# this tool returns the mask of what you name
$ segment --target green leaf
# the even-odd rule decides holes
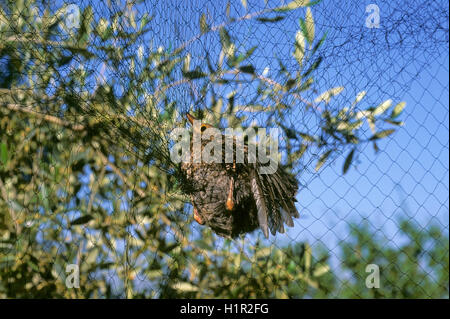
[[[390,119],[384,119],[384,121],[393,125],[399,126],[403,126],[404,124],[404,122],[402,121],[394,121]]]
[[[378,153],[379,149],[379,148],[376,142],[374,140],[373,142],[373,146],[375,153]]]
[[[70,226],[76,225],[80,225],[85,224],[92,220],[94,218],[90,215],[85,215],[76,219],[70,223],[72,225]]]
[[[6,143],[2,142],[0,145],[0,159],[3,165],[6,166],[8,159],[8,151]]]
[[[193,292],[198,291],[198,287],[195,286],[190,283],[186,282],[179,282],[177,283],[172,285],[172,288],[176,290],[178,290],[184,292]]]
[[[207,32],[209,31],[209,27],[206,21],[206,17],[205,14],[202,14],[200,18],[200,29],[202,34]]]
[[[96,29],[97,34],[104,40],[106,39],[106,37],[108,29],[108,25],[109,23],[107,19],[102,18],[98,21],[95,31]]]
[[[245,65],[247,66],[243,66],[239,67],[239,70],[242,72],[250,74],[254,74],[255,72],[255,68],[251,65]]]
[[[312,77],[309,78],[300,85],[299,90],[300,91],[305,91],[309,89],[313,83],[314,81]]]
[[[255,252],[255,258],[266,258],[270,255],[272,251],[272,247],[268,246],[270,247],[266,247],[260,248]]]
[[[226,16],[229,20],[230,18],[230,12],[231,6],[229,1],[226,6]]]
[[[365,96],[367,92],[366,91],[362,91],[358,93],[354,102],[353,101],[353,105],[355,105],[361,101]]]
[[[390,117],[393,119],[398,117],[402,112],[405,106],[406,106],[406,102],[399,102],[394,108],[392,112]]]
[[[337,129],[341,131],[352,131],[361,127],[363,123],[362,119],[357,121],[353,122],[342,122],[338,124]]]
[[[312,55],[317,51],[324,42],[327,36],[327,32],[326,32],[319,41],[319,42],[316,43],[313,48],[311,52]]]
[[[330,268],[330,266],[326,265],[322,265],[322,266],[315,268],[313,272],[313,277],[319,277],[325,274],[325,273],[329,272]]]
[[[245,55],[244,58],[245,59],[251,56],[255,50],[256,50],[257,46],[254,46],[248,50]]]
[[[296,80],[294,79],[289,78],[284,85],[284,89],[286,92],[290,90],[296,84]]]
[[[283,124],[283,126],[281,126],[287,138],[292,139],[296,139],[297,141],[298,137],[297,139],[297,134],[295,133],[297,133],[294,129],[287,127],[286,128]]]
[[[303,76],[303,77],[307,77],[311,72],[315,70],[319,67],[321,63],[323,58],[321,56],[317,58],[311,66],[305,73]]]
[[[316,103],[324,102],[327,104],[330,102],[331,98],[341,93],[344,89],[344,87],[335,87],[325,92],[318,96],[315,100]]]
[[[312,252],[311,247],[307,244],[305,244],[305,250],[304,254],[305,262],[305,269],[308,274],[311,267]]]
[[[272,18],[260,17],[255,20],[262,22],[263,23],[274,23],[282,20],[286,17],[282,16],[276,16]]]
[[[299,132],[298,134],[305,140],[310,142],[314,142],[315,140],[316,139],[312,136],[305,133],[303,133]]]
[[[305,25],[307,29],[307,34],[306,36],[308,41],[311,46],[313,42],[315,35],[315,29],[314,20],[312,14],[312,10],[308,6],[306,13],[305,21]]]
[[[224,27],[222,27],[219,32],[221,44],[222,44],[223,51],[227,57],[227,58],[231,60],[235,58],[234,57],[236,49],[235,45],[231,42],[231,38],[230,36]],[[231,63],[235,65],[235,61],[231,61],[233,62]]]
[[[306,144],[301,144],[301,145],[298,151],[294,153],[294,157],[293,155],[294,160],[298,160],[299,159],[303,156],[306,151],[308,147],[308,145]]]
[[[231,39],[226,29],[222,27],[223,28],[220,28],[219,32],[221,43],[224,49],[226,50],[231,44]]]
[[[68,55],[66,56],[62,55],[60,59],[58,61],[58,66],[64,66],[71,62],[73,57],[72,55]]]
[[[395,129],[387,129],[389,130],[384,130],[377,133],[370,138],[371,141],[374,140],[380,139],[388,136],[395,132]]]
[[[303,18],[300,18],[299,21],[300,27],[303,34],[308,41],[309,41],[308,38],[308,29],[305,22]]]
[[[81,24],[77,38],[77,45],[80,47],[84,47],[88,42],[91,34],[92,28],[91,24],[93,19],[93,11],[91,6],[87,6],[83,12],[81,18]]]
[[[153,280],[161,278],[163,275],[163,274],[162,270],[151,270],[146,273],[146,276],[151,280]]]
[[[298,31],[296,35],[295,47],[294,56],[300,66],[302,65],[305,52],[305,38],[302,31]]]
[[[190,71],[183,73],[184,77],[185,77],[192,80],[202,78],[207,76],[206,74],[197,69],[197,70]]]
[[[191,55],[189,52],[185,57],[183,63],[183,69],[182,69],[184,74],[189,72],[191,59]]]
[[[291,260],[288,265],[287,270],[292,274],[296,273],[297,267],[294,261]]]
[[[14,255],[8,255],[0,257],[0,269],[7,268],[9,267],[9,269],[14,262],[15,264],[16,258]]]
[[[343,174],[346,174],[352,162],[355,150],[356,149],[352,149],[349,154],[348,154],[344,163],[343,170]]]
[[[5,254],[6,254],[6,252],[12,251],[14,249],[14,245],[12,243],[5,241],[1,241],[0,239],[0,251]]]
[[[197,240],[194,242],[196,247],[203,249],[201,250],[209,251],[213,250],[213,247],[204,240],[200,239],[201,240]]]
[[[375,119],[372,114],[369,114],[367,117],[367,122],[372,132],[375,133],[376,131]]]
[[[321,168],[328,158],[332,152],[334,150],[329,150],[321,156],[316,165],[315,170],[317,171]]]
[[[311,7],[321,2],[323,0],[317,0],[315,1],[309,1],[306,5],[307,7]]]
[[[40,271],[39,266],[32,260],[28,260],[27,264],[28,264],[33,271],[39,273]]]
[[[373,114],[374,116],[383,114],[383,113],[387,111],[387,109],[391,106],[392,102],[392,100],[390,99],[385,101],[384,102],[377,106],[373,112]]]
[[[246,59],[251,56],[256,49],[257,47],[255,46],[251,48],[244,54],[240,54],[236,59],[235,61],[238,65],[240,63]]]
[[[142,31],[148,23],[153,19],[153,17],[148,15],[146,12],[141,19],[140,28]]]
[[[50,211],[49,200],[48,201],[49,197],[47,190],[47,188],[45,184],[42,184],[40,188],[40,193],[39,195],[44,207],[46,211]]]

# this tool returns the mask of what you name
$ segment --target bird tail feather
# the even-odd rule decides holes
[[[268,216],[268,210],[261,185],[259,179],[256,169],[252,171],[251,184],[251,188],[255,201],[257,209],[258,221],[261,228],[263,232],[265,237],[267,238],[269,237]]]

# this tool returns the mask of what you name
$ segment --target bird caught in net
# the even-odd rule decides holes
[[[243,145],[245,161],[239,164],[236,160],[236,150],[239,144],[234,138],[233,143],[233,160],[230,164],[225,160],[226,138],[222,133],[218,141],[223,151],[220,160],[215,162],[194,161],[195,149],[193,145],[194,138],[190,138],[190,159],[180,165],[187,184],[186,191],[189,195],[193,206],[194,219],[200,224],[209,226],[216,234],[228,238],[235,238],[242,234],[248,233],[260,228],[267,239],[269,235],[269,230],[272,235],[285,232],[284,224],[290,227],[294,225],[293,218],[298,218],[299,214],[295,206],[295,196],[298,189],[297,180],[282,165],[278,165],[273,173],[263,174],[260,169],[262,165],[258,158],[255,162],[248,162],[248,144]],[[208,128],[213,128],[210,124],[201,123],[197,129],[193,122],[197,119],[188,113],[187,118],[193,127],[192,134],[200,134],[201,153],[218,136],[206,134]],[[195,133],[196,129],[201,131]]]

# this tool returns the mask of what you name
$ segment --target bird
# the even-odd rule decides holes
[[[262,174],[259,169],[262,165],[257,159],[253,164],[247,160],[248,144],[244,144],[244,163],[236,163],[236,148],[241,145],[234,137],[233,142],[233,159],[232,163],[225,162],[225,136],[221,133],[222,156],[219,161],[210,163],[202,161],[194,161],[194,153],[193,138],[190,139],[190,153],[189,160],[181,163],[181,169],[185,183],[185,190],[188,194],[193,207],[194,220],[201,225],[209,226],[216,234],[222,237],[233,239],[243,234],[250,233],[260,228],[266,238],[269,238],[269,230],[272,235],[285,232],[284,225],[294,227],[293,218],[300,217],[295,205],[298,188],[298,183],[295,177],[282,165],[278,165],[276,171],[271,174]],[[194,132],[196,118],[187,112],[186,117],[193,128],[192,134],[196,133],[201,135],[200,143],[202,153],[209,142],[213,141],[217,136],[203,136],[208,128],[213,128],[211,124],[203,123],[199,126],[200,132]]]

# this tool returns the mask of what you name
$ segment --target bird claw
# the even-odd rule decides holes
[[[231,211],[233,210],[234,206],[234,179],[235,178],[231,177],[229,188],[228,196],[225,204],[226,210]]]
[[[198,213],[197,209],[194,206],[194,217],[195,221],[201,225],[204,225],[205,223],[204,221]]]
[[[227,210],[230,211],[232,211],[234,207],[234,201],[230,198],[228,198],[226,202],[226,206],[225,204]]]
[[[226,204],[225,203],[226,210],[231,211],[234,209],[234,177],[232,176],[231,175],[228,194]],[[235,172],[236,168],[236,164],[234,160],[233,162],[233,172]]]

